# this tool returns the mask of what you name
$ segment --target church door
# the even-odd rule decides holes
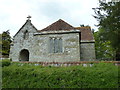
[[[23,49],[22,51],[21,49],[19,60],[22,61],[29,61],[29,51],[27,49]]]

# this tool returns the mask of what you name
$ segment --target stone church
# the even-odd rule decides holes
[[[31,22],[30,18],[28,18],[25,23],[19,30],[16,34],[15,33],[14,39],[11,45],[10,53],[10,57],[12,60],[13,61],[21,61],[40,62],[72,62],[87,61],[91,61],[95,60],[95,49],[94,45],[95,41],[90,27],[74,27],[69,24],[66,22],[60,19],[47,27],[41,30],[37,30],[33,24]]]

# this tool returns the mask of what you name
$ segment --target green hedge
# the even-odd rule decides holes
[[[8,59],[3,59],[5,60],[0,60],[1,65],[0,63],[1,66],[2,64],[2,67],[7,66],[9,66],[11,63],[12,62]]]
[[[80,65],[78,66],[61,67],[57,67],[45,66],[47,67],[40,66],[36,66],[33,64],[26,64],[16,63],[12,63],[11,65],[7,67],[3,67],[2,72],[3,76],[2,87],[5,88],[117,88],[118,86],[118,67],[110,63],[103,63],[95,64],[91,67],[84,67]]]

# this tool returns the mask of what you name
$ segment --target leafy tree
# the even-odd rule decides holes
[[[0,34],[0,58],[2,55],[2,34]]]
[[[6,32],[5,30],[2,34],[2,54],[3,56],[6,55],[8,56],[10,51],[10,49],[11,37],[8,29]]]
[[[120,60],[120,1],[118,2],[108,2],[100,1],[99,3],[99,7],[93,8],[95,12],[96,15],[94,16],[98,21],[99,22],[98,27],[99,25],[102,30],[101,35],[102,35],[104,40],[109,41],[111,46],[113,47],[116,53],[116,60]]]
[[[110,41],[108,41],[104,40],[102,35],[101,34],[102,30],[100,27],[99,30],[100,31],[94,32],[95,44],[95,45],[96,59],[101,60],[114,60],[115,55],[114,50],[111,46],[110,43]]]

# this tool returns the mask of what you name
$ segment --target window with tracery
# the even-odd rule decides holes
[[[52,37],[49,39],[49,52],[52,53],[62,53],[63,49],[62,51],[62,38],[58,38]]]

